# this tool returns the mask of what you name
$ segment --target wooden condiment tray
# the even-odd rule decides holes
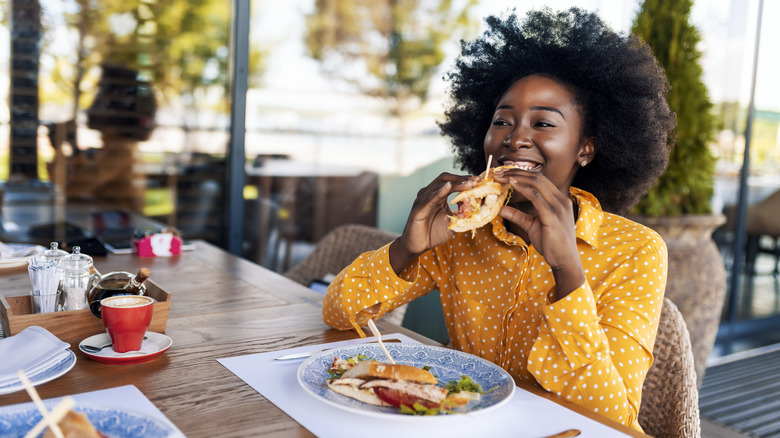
[[[61,340],[70,344],[74,348],[85,338],[105,331],[102,320],[93,315],[89,309],[43,313],[37,314],[32,312],[31,297],[27,295],[11,297],[0,296],[0,322],[5,337],[15,335],[30,326],[40,326],[48,330]],[[153,315],[149,330],[150,331],[164,334],[171,304],[171,295],[151,280],[147,280],[145,284],[147,290],[146,295],[153,297],[157,301],[154,305]]]

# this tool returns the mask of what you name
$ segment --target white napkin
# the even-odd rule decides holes
[[[18,244],[12,245],[7,245],[0,241],[0,259],[7,259],[34,256],[42,253],[43,247],[35,245]]]
[[[3,259],[15,257],[15,252],[13,249],[1,242],[0,243],[0,259]]]
[[[65,359],[68,355],[69,344],[62,341],[47,330],[38,326],[32,326],[15,335],[0,340],[0,386],[8,385],[18,380],[17,372],[21,369],[30,378]]]

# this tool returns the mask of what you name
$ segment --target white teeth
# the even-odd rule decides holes
[[[507,165],[512,166],[521,170],[527,171],[531,171],[538,167],[538,164],[534,163],[526,162],[518,163],[520,162],[505,162],[504,165]]]

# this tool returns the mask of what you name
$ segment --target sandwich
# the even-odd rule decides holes
[[[481,180],[473,187],[458,193],[449,203],[458,206],[450,218],[449,229],[456,232],[474,231],[493,220],[506,202],[510,191],[510,186],[506,184],[501,184],[494,181],[493,176],[496,169],[503,168],[514,168],[514,166],[501,166],[486,170]]]
[[[99,432],[84,414],[71,410],[70,409],[58,423],[58,425],[64,437],[69,438],[107,438],[106,436]],[[47,429],[42,438],[53,438],[56,436],[51,429]]]
[[[400,364],[388,364],[368,359],[360,360],[335,358],[329,371],[332,378],[327,381],[328,388],[339,394],[376,406],[389,406],[400,408],[402,413],[421,414],[436,414],[467,405],[472,400],[479,398],[481,390],[479,386],[472,383],[473,392],[467,391],[461,382],[452,382],[445,387],[437,386],[438,380],[431,372],[426,369]]]

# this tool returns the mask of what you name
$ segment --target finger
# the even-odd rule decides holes
[[[427,222],[443,212],[448,215],[450,211],[446,201],[447,197],[451,190],[451,183],[446,183],[436,191],[431,191],[417,198],[414,203],[409,219],[414,222]]]
[[[434,200],[433,205],[440,204],[444,203],[446,206],[446,201],[448,197],[453,191],[454,186],[452,182],[446,182],[442,187],[432,194],[432,199]]]
[[[533,204],[539,213],[548,212],[560,213],[562,208],[567,211],[567,206],[570,202],[568,193],[563,193],[547,178],[543,175],[539,174],[533,174],[523,171],[517,171],[519,172],[511,175],[507,174],[506,181],[512,186],[513,190],[520,194]]]
[[[444,172],[435,180],[441,182],[448,182],[452,183],[454,192],[462,191],[472,187],[476,185],[482,178],[481,176],[477,175],[457,175]]]
[[[466,190],[475,187],[479,182],[479,177],[471,177],[461,181],[457,183],[453,184],[453,192],[458,192]]]
[[[477,180],[480,178],[477,176],[463,175],[459,175],[453,174],[446,172],[441,173],[434,181],[441,182],[439,183],[449,182],[455,185],[462,183],[469,182],[473,180]]]
[[[533,206],[534,214],[534,219],[538,221],[540,225],[553,227],[557,229],[573,229],[574,222],[573,211],[570,200],[563,204],[555,200],[551,202],[541,193],[534,189],[526,188],[525,192],[521,194],[528,199]]]
[[[510,206],[504,206],[499,212],[499,216],[507,220],[516,224],[526,231],[529,229],[532,223],[532,216],[517,209]]]
[[[419,198],[427,197],[434,193],[438,192],[445,183],[450,183],[452,187],[451,191],[461,191],[475,184],[473,179],[474,177],[450,174],[445,172],[436,177],[429,185],[422,188],[418,191],[417,196]]]

